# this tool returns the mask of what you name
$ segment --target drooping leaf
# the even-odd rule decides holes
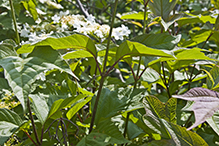
[[[164,21],[168,20],[170,12],[172,11],[175,6],[177,2],[177,0],[150,0],[149,2],[149,6],[152,12],[157,16],[161,16]]]
[[[168,122],[163,119],[161,119],[163,123],[169,132],[171,136],[171,138],[174,142],[175,144],[173,145],[180,146],[188,146],[186,145],[195,146],[208,146],[208,144],[197,134],[193,132],[189,131],[187,131],[185,127],[182,127],[178,125],[176,125],[172,123]]]
[[[0,111],[0,145],[3,145],[6,140],[17,130],[22,123],[22,120],[18,114],[10,110],[3,108],[1,108]]]
[[[59,53],[51,48],[52,47],[46,46],[48,47],[36,47],[32,53],[28,55],[29,56],[25,59],[16,56],[12,56],[6,57],[0,60],[0,64],[4,69],[5,77],[8,81],[8,82],[14,93],[21,103],[25,112],[26,109],[26,99],[31,90],[31,86],[39,75],[42,72],[46,70],[55,68],[66,72],[75,77],[75,76],[71,71],[67,63],[60,57]],[[49,54],[47,55],[41,55],[43,54]]]
[[[83,104],[84,98],[87,96],[85,95],[81,94],[76,97],[72,97],[64,99],[60,99],[54,102],[49,112],[47,119],[51,118],[54,119],[60,118],[60,116],[62,116],[60,109],[62,109],[68,107],[68,108],[72,106],[73,105],[77,105],[79,103],[80,105],[81,101]],[[72,118],[70,117],[72,115],[70,115],[67,116],[71,118],[68,119]],[[73,112],[68,113],[70,114]]]
[[[46,101],[44,97],[36,94],[31,94],[29,95],[32,100],[34,112],[41,123],[43,125],[45,122],[47,118],[49,112],[49,108]]]
[[[162,123],[161,118],[165,119],[172,122],[176,122],[176,118],[175,120],[176,114],[176,100],[172,99],[174,98],[169,99],[167,103],[165,104],[162,103],[158,98],[151,96],[147,96],[143,101],[146,113],[143,117],[144,121],[145,124],[157,133],[161,135],[161,137],[166,138],[171,138],[169,133]]]
[[[72,107],[67,113],[66,115],[68,119],[71,119],[82,107],[90,101],[91,101],[92,97],[90,96],[86,98],[85,99],[79,100],[74,103]]]
[[[24,45],[19,49],[17,51],[18,54],[33,52],[31,51],[37,46],[50,46],[54,49],[65,49],[69,48],[76,49],[82,49],[88,51],[90,53],[94,56],[96,56],[96,48],[93,41],[91,39],[86,36],[77,34],[75,34],[73,35],[61,38],[48,38],[42,41],[32,45]]]
[[[197,88],[190,89],[189,91],[182,95],[173,95],[174,98],[178,98],[190,101],[194,101],[194,103],[192,106],[192,111],[194,112],[195,116],[195,122],[192,126],[187,129],[190,130],[195,127],[204,122],[209,118],[211,118],[216,111],[219,110],[219,93],[211,90],[199,87],[195,87]]]
[[[102,146],[118,144],[129,143],[129,141],[124,138],[119,130],[110,119],[106,120],[102,120],[92,132],[81,140],[77,145],[78,146]]]
[[[131,58],[129,57],[136,56],[156,56],[172,58],[172,56],[163,52],[163,51],[151,48],[148,47],[144,45],[137,42],[126,41],[122,43],[117,50],[116,55],[116,60],[118,60],[122,59],[122,58],[126,60],[126,62],[130,64],[131,62]]]

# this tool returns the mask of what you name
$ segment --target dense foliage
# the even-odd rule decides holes
[[[88,0],[0,0],[0,127],[0,145],[52,145],[103,146],[108,145],[135,146],[139,145],[168,146],[172,145],[181,146],[209,146],[219,145],[219,45],[219,0],[213,0]]]

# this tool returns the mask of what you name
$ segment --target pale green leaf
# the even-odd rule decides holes
[[[24,45],[19,49],[17,51],[18,54],[26,53],[30,53],[35,48],[33,47],[40,46],[50,46],[54,49],[82,49],[87,51],[93,55],[94,56],[96,56],[96,48],[93,41],[88,37],[83,35],[75,34],[73,35],[61,38],[48,38],[42,41],[32,45]]]
[[[10,110],[3,108],[1,108],[0,111],[0,145],[3,145],[6,140],[17,130],[22,123],[22,120],[18,114]]]

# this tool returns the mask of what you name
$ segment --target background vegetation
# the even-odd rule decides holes
[[[219,0],[128,0],[124,1],[118,0],[38,0],[0,0],[0,93],[1,97],[0,110],[0,145],[70,145],[85,146],[124,145],[134,146],[159,145],[168,146],[172,145],[181,146],[191,145],[196,146],[219,145],[219,92],[219,54]]]

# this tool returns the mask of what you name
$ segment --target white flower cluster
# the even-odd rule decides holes
[[[110,29],[109,25],[101,25],[95,22],[95,17],[91,15],[90,15],[86,18],[82,15],[70,15],[68,10],[65,12],[62,11],[58,14],[56,14],[50,18],[53,20],[52,25],[55,26],[55,31],[62,32],[70,30],[87,35],[91,35],[102,41],[103,41],[108,37]],[[19,32],[22,37],[28,38],[29,40],[25,42],[23,40],[22,44],[28,43],[32,43],[33,44],[45,39],[48,37],[51,37],[52,31],[50,33],[46,33],[45,28],[45,26],[41,25],[41,30],[36,32],[36,28],[39,28],[39,26],[32,26],[30,27],[27,23],[23,25],[23,29]],[[122,27],[113,28],[112,37],[114,37],[116,41],[117,40],[124,40],[125,37],[128,37],[131,32],[125,25],[120,26]]]
[[[101,25],[95,22],[95,17],[91,15],[89,15],[86,19],[84,16],[80,15],[68,15],[61,17],[60,21],[62,22],[60,23],[66,27],[66,25],[74,28],[75,30],[73,31],[80,33],[94,35],[102,40],[106,39],[109,34],[110,27],[108,26],[110,25]],[[124,37],[128,37],[131,32],[126,26],[122,25],[121,27],[114,28],[112,33],[112,37],[113,37],[117,40],[124,40]],[[56,23],[58,22],[53,19],[54,23],[56,22]]]

